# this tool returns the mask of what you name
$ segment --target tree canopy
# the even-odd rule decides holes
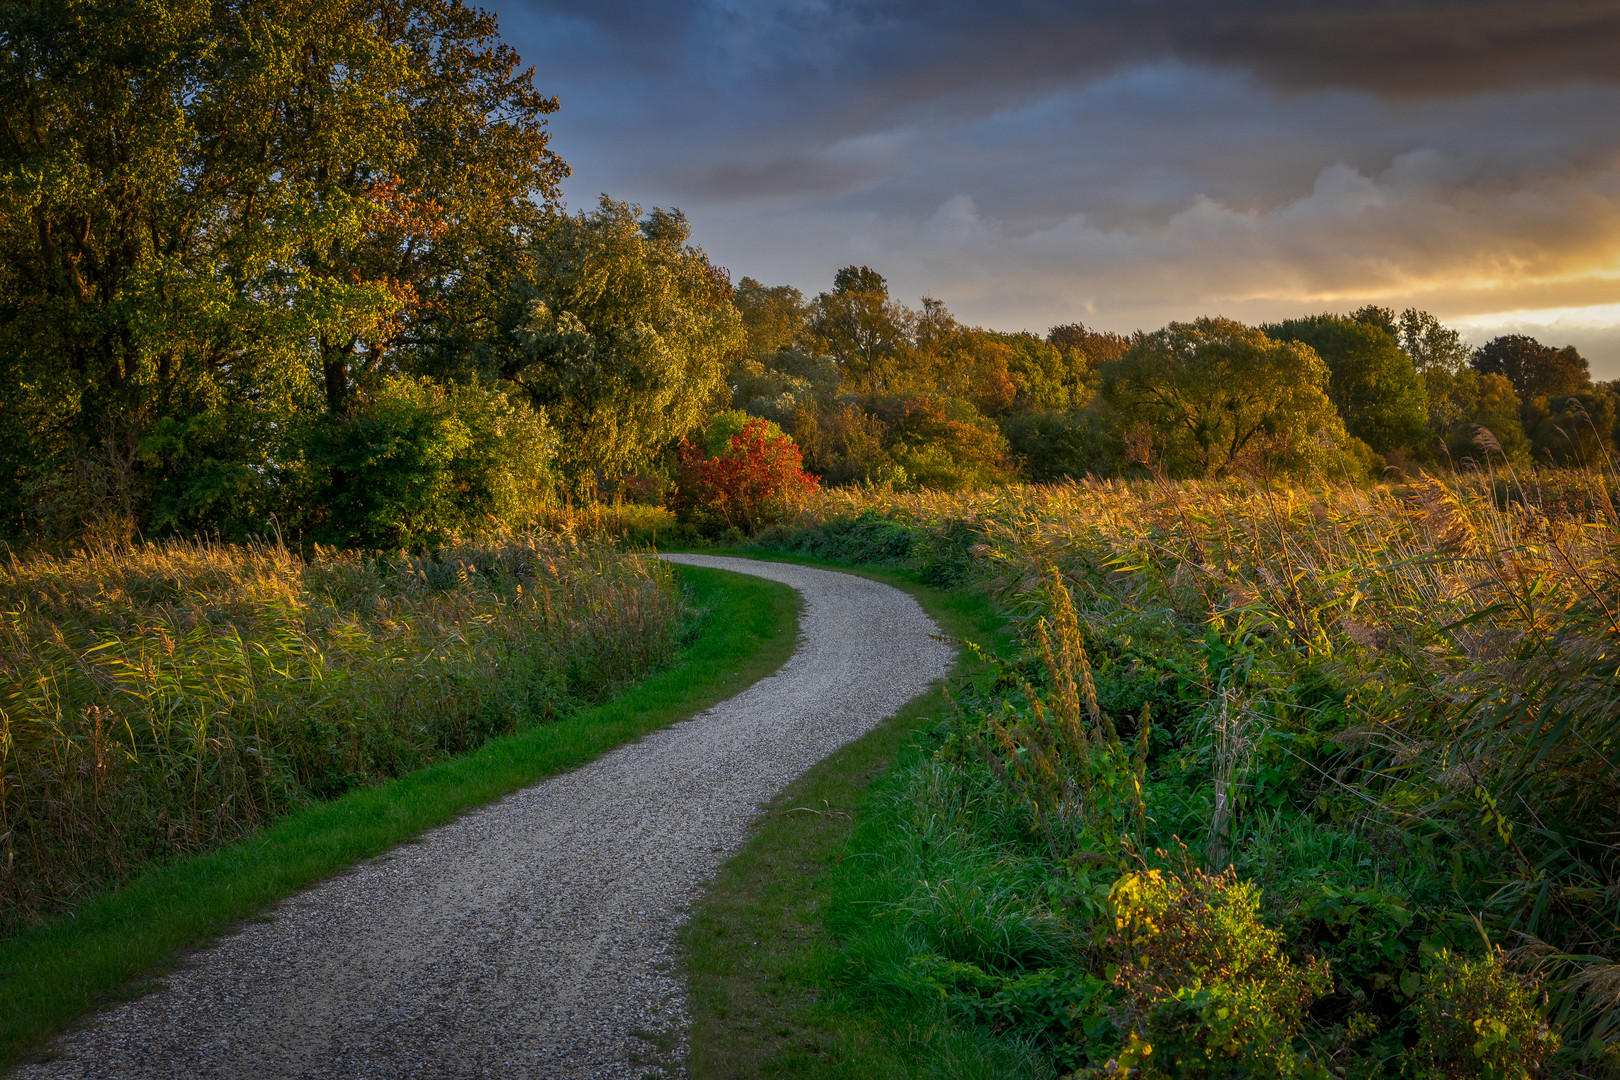
[[[387,374],[401,345],[478,335],[489,278],[547,215],[566,167],[550,150],[544,117],[556,108],[494,34],[494,18],[452,0],[219,0],[147,0],[123,4],[67,0],[0,8],[0,245],[0,375],[10,387],[0,419],[7,519],[29,512],[30,494],[49,489],[69,499],[86,471],[115,478],[121,504],[152,528],[212,521],[277,469],[279,444],[303,412],[339,408],[357,380]]]
[[[1262,327],[1270,337],[1309,345],[1325,363],[1329,372],[1328,395],[1342,416],[1347,430],[1380,453],[1411,447],[1421,439],[1427,417],[1427,390],[1422,380],[1386,326],[1362,319],[1323,314]]]
[[[1584,392],[1591,388],[1589,364],[1574,347],[1554,348],[1525,335],[1504,335],[1491,340],[1476,350],[1472,358],[1472,367],[1480,373],[1500,375],[1508,379],[1523,401],[1545,396],[1567,396]]]
[[[683,214],[656,210],[642,220],[640,207],[602,197],[598,210],[557,219],[537,246],[524,350],[502,373],[528,393],[534,405],[548,415],[560,436],[560,466],[578,487],[594,469],[616,476],[646,463],[664,444],[701,425],[722,399],[727,358],[747,340],[727,275],[687,242],[691,230]]]
[[[1305,343],[1275,340],[1261,331],[1228,319],[1202,318],[1190,323],[1174,323],[1137,341],[1121,357],[1102,368],[1102,394],[1122,416],[1122,429],[1150,441],[1136,456],[1146,463],[1150,449],[1174,475],[1188,476],[1222,475],[1243,467],[1300,469],[1319,456],[1319,432],[1335,443],[1343,441],[1343,427],[1326,393],[1329,372],[1319,355]]]

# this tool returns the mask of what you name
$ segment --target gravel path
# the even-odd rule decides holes
[[[760,805],[817,761],[876,725],[946,672],[953,654],[914,600],[896,589],[853,576],[807,567],[681,554],[672,561],[739,571],[790,584],[806,598],[798,649],[783,669],[702,715],[611,752],[593,764],[519,792],[282,903],[271,921],[251,924],[176,967],[159,991],[108,1011],[53,1044],[60,1058],[18,1070],[19,1077],[289,1078],[294,1077],[630,1077],[680,1071],[686,1022],[672,933],[723,860],[740,846]]]

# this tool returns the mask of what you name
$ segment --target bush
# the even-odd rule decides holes
[[[1560,1048],[1560,1040],[1541,1013],[1537,983],[1506,970],[1498,950],[1473,960],[1441,950],[1424,976],[1417,1003],[1419,1043],[1407,1056],[1408,1074],[1418,1080],[1459,1080],[1478,1077],[1493,1080],[1524,1080],[1541,1074],[1543,1063]]]
[[[311,426],[304,438],[300,503],[313,509],[289,517],[305,538],[327,545],[385,549],[438,547],[455,536],[472,534],[493,520],[519,527],[532,522],[551,489],[555,440],[543,416],[496,390],[462,386],[448,388],[406,379],[390,379],[355,398],[344,415],[324,417]]]
[[[775,424],[759,418],[746,419],[734,433],[726,434],[734,414],[724,413],[711,426],[725,436],[724,449],[709,456],[688,444],[683,444],[680,467],[673,498],[674,508],[683,520],[730,527],[752,536],[763,525],[780,519],[798,503],[800,497],[816,485],[815,478],[802,471],[800,449]]]
[[[1327,967],[1314,959],[1302,968],[1291,963],[1280,950],[1282,935],[1259,919],[1259,889],[1238,879],[1232,870],[1210,875],[1193,869],[1183,873],[1149,870],[1121,877],[1109,895],[1116,911],[1116,943],[1124,958],[1115,981],[1125,996],[1114,1018],[1125,1039],[1117,1065],[1138,1070],[1141,1077],[1299,1076],[1304,1062],[1292,1046],[1308,1004],[1332,986]]]

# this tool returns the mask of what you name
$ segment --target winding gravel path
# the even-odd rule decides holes
[[[686,1022],[672,933],[723,860],[740,846],[760,805],[817,761],[877,725],[947,671],[953,654],[915,601],[896,589],[853,576],[808,567],[680,554],[671,561],[738,571],[788,583],[805,597],[799,648],[781,671],[697,717],[615,750],[593,764],[514,794],[280,904],[270,922],[251,924],[179,965],[158,990],[56,1040],[57,1059],[18,1070],[21,1077],[170,1077],[175,1078],[632,1077],[680,1070]]]

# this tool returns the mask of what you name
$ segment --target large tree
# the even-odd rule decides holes
[[[886,279],[870,267],[850,265],[836,272],[832,291],[819,294],[814,301],[810,325],[819,347],[833,356],[845,370],[845,382],[872,394],[894,389],[900,379],[903,360],[910,347],[909,337],[914,314],[890,299]]]
[[[1344,431],[1326,391],[1328,372],[1321,358],[1307,344],[1273,339],[1257,329],[1223,318],[1201,318],[1192,323],[1176,323],[1143,337],[1102,370],[1102,395],[1120,414],[1124,432],[1143,441],[1139,461],[1151,452],[1172,474],[1188,476],[1223,475],[1242,468],[1301,470],[1321,455],[1322,442],[1343,443]]]
[[[691,229],[681,213],[655,210],[643,220],[640,207],[602,197],[598,210],[560,218],[534,248],[535,269],[523,350],[501,373],[528,392],[534,405],[546,413],[560,436],[560,464],[578,491],[587,490],[596,472],[614,478],[647,462],[669,442],[694,430],[729,396],[724,383],[727,359],[744,346],[745,334],[728,276],[688,241]]]
[[[1536,397],[1565,397],[1589,391],[1592,387],[1588,361],[1572,347],[1557,349],[1526,335],[1503,335],[1489,341],[1474,352],[1471,365],[1479,373],[1501,375],[1509,380],[1522,401],[1527,404]]]
[[[1388,330],[1363,318],[1325,314],[1264,326],[1265,333],[1279,340],[1300,342],[1309,346],[1323,359],[1329,371],[1328,395],[1342,415],[1347,430],[1380,453],[1413,447],[1421,440],[1427,419],[1427,388],[1408,357]]]
[[[495,37],[494,17],[449,0],[64,0],[0,5],[0,305],[0,441],[7,516],[14,525],[28,503],[73,486],[88,468],[115,477],[122,505],[156,526],[211,522],[225,507],[249,513],[276,469],[276,445],[303,411],[341,408],[358,370],[382,373],[393,349],[478,322],[482,306],[474,283],[501,259],[489,251],[534,228],[567,169],[548,150],[543,115],[555,108]]]

